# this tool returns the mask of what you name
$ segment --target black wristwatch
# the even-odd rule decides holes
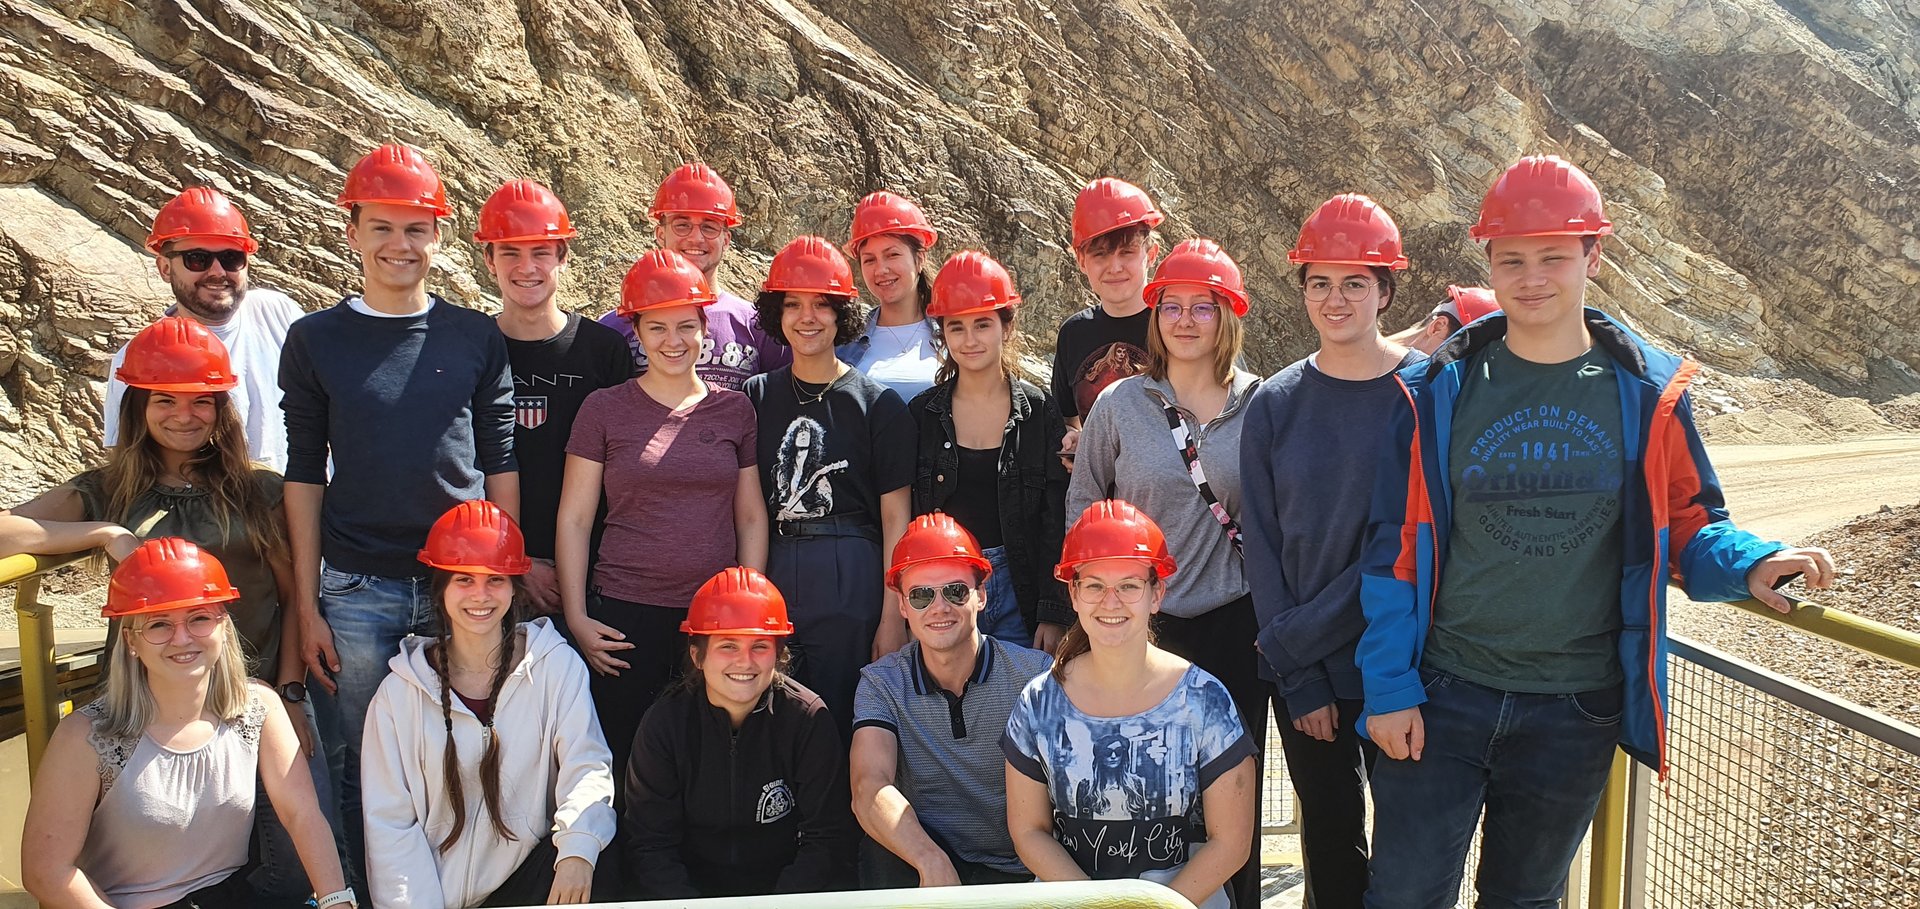
[[[292,703],[304,702],[307,698],[307,688],[301,681],[292,681],[280,685],[277,690],[283,699]]]

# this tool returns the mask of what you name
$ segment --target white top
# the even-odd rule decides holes
[[[276,290],[250,289],[226,324],[206,326],[227,348],[240,384],[229,394],[245,429],[251,458],[283,473],[288,455],[285,426],[280,407],[282,394],[277,380],[281,351],[290,323],[306,314],[294,301]],[[126,356],[124,344],[111,360],[105,404],[103,445],[110,448],[116,446],[121,402],[126,386],[115,377]],[[177,315],[177,307],[169,307],[163,315]]]
[[[438,849],[453,825],[442,766],[447,730],[441,707],[441,682],[426,651],[433,638],[406,637],[368,709],[361,754],[362,790],[369,886],[373,905],[386,909],[409,907],[460,909],[478,904],[504,883],[543,838],[550,838],[560,859],[577,856],[595,863],[615,832],[611,757],[590,697],[586,664],[544,617],[522,625],[526,654],[511,672],[496,699],[492,726],[484,726],[459,697],[451,700],[452,733],[457,747],[467,821],[461,838],[446,852]],[[501,804],[505,824],[518,838],[506,841],[495,831],[482,794],[479,767],[487,736],[499,735]]]
[[[931,327],[926,320],[917,320],[908,325],[884,326],[879,324],[875,321],[867,326],[866,334],[870,344],[860,362],[849,364],[859,369],[870,378],[896,391],[903,400],[910,401],[918,394],[931,388],[939,365],[938,352]]]

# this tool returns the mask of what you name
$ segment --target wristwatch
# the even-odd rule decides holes
[[[307,691],[305,685],[299,681],[292,681],[280,685],[277,690],[282,698],[291,703],[297,703],[304,702],[307,698]]]

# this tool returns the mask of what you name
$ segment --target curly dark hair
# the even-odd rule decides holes
[[[866,316],[865,308],[857,303],[853,296],[823,295],[835,313],[835,347],[843,345],[857,338],[865,326]],[[786,291],[762,291],[754,301],[755,321],[764,333],[772,340],[784,346],[791,346],[781,329],[781,317],[785,300]]]

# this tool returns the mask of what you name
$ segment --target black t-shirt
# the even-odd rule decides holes
[[[775,522],[816,520],[838,515],[861,516],[880,527],[880,496],[911,485],[915,468],[916,429],[905,404],[897,393],[851,368],[828,386],[796,382],[788,366],[749,378],[741,389],[755,405],[758,416],[758,464],[771,519]]]
[[[1146,367],[1146,347],[1151,307],[1131,316],[1117,318],[1107,314],[1102,306],[1097,305],[1068,317],[1059,328],[1051,383],[1052,393],[1065,419],[1083,418],[1099,393],[1112,383],[1144,371]]]
[[[515,393],[514,449],[520,465],[521,523],[530,557],[553,558],[557,515],[563,477],[566,447],[578,411],[587,396],[596,390],[621,384],[633,375],[634,365],[625,341],[618,332],[571,313],[560,333],[541,341],[506,340]]]

